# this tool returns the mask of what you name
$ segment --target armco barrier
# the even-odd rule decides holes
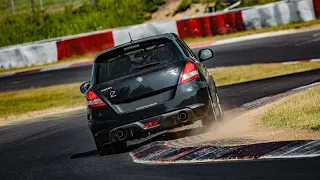
[[[317,18],[320,18],[320,0],[313,0],[314,11]]]
[[[110,48],[114,46],[114,42],[113,38],[112,31],[108,31],[110,32],[106,32],[95,34],[93,34],[85,36],[62,40],[57,42],[58,56],[59,60],[67,58],[76,55],[82,55],[90,53],[94,53]]]
[[[38,44],[30,44],[23,46],[13,46],[9,48],[4,48],[0,50],[0,63],[1,69],[6,69],[10,68],[27,66],[36,65],[41,65],[47,63],[52,63],[57,61],[58,60],[57,56],[58,54],[55,41],[51,42],[49,42]]]
[[[217,14],[210,16],[200,17],[181,20],[176,20],[177,24],[179,36],[184,39],[187,38],[203,37],[207,36],[211,36],[219,34],[225,34],[239,31],[244,30],[246,29],[244,25],[244,23],[242,19],[241,11],[237,11],[235,12],[231,12],[223,14]]]
[[[287,2],[285,1],[277,3],[273,3],[261,6],[257,6],[253,8],[242,11],[243,20],[247,29],[258,29],[272,26],[276,26],[282,24],[288,24],[293,22],[306,21],[314,20],[315,17],[312,0],[299,0],[295,1],[291,1]]]

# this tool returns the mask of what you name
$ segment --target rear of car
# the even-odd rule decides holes
[[[91,86],[86,95],[88,107],[88,115],[89,125],[98,148],[122,141],[133,140],[164,130],[192,123],[201,118],[207,116],[210,106],[207,83],[205,76],[199,72],[197,62],[187,57],[184,52],[174,40],[166,37],[160,37],[158,38],[129,43],[101,53],[96,57],[93,69],[93,76]]]

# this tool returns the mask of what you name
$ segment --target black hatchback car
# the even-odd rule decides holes
[[[86,96],[88,110],[87,115],[89,126],[94,138],[97,149],[100,155],[115,153],[124,149],[128,140],[133,140],[148,136],[158,132],[182,126],[191,124],[200,119],[204,126],[210,126],[213,122],[221,120],[223,115],[220,104],[214,80],[202,62],[213,57],[213,52],[209,49],[203,49],[199,51],[199,60],[193,53],[183,40],[174,34],[163,34],[133,41],[123,44],[99,53],[95,58],[92,74],[92,80],[81,85],[80,89]]]

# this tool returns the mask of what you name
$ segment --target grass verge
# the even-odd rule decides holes
[[[143,23],[146,20],[151,19],[151,14],[157,10],[166,1],[162,0],[95,0],[94,5],[89,4],[89,1],[79,7],[74,9],[70,6],[66,6],[63,12],[51,13],[36,11],[35,13],[23,14],[13,16],[7,15],[3,18],[1,16],[0,25],[0,47],[17,44],[64,36],[113,28]]]
[[[262,117],[263,122],[270,126],[281,128],[290,128],[309,129],[316,131],[320,131],[320,86],[316,86],[318,87],[311,88],[307,90],[294,95],[288,97],[283,100],[276,102],[273,106],[266,110]]]
[[[291,23],[286,25],[282,25],[260,29],[256,29],[243,31],[237,32],[231,34],[219,35],[206,37],[200,38],[189,39],[185,39],[186,42],[189,43],[198,43],[208,41],[214,41],[231,38],[249,35],[261,33],[278,31],[282,30],[299,29],[305,29],[315,27],[320,27],[320,19],[316,19],[318,20],[307,21],[309,22],[303,22]]]
[[[49,113],[52,112],[58,112],[65,109],[85,105],[85,101],[84,97],[79,90],[80,83],[74,83],[76,84],[60,85],[43,88],[23,90],[14,92],[10,92],[0,93],[0,113],[0,121],[10,120],[20,118],[31,117],[36,115]],[[210,71],[214,77],[218,86],[229,84],[242,82],[276,76],[286,74],[320,68],[320,62],[314,62],[312,63],[304,63],[287,65],[275,64],[261,64],[241,66],[226,67],[211,69]]]
[[[42,0],[42,5],[43,9],[41,11],[40,6],[40,1],[36,0],[34,0],[34,5],[36,10],[38,11],[55,12],[63,10],[65,6],[70,6],[72,2],[73,7],[74,6],[88,2],[88,0],[74,0],[70,1],[64,0]],[[31,2],[30,0],[26,1],[27,0],[14,0],[14,5],[15,13],[20,15],[21,14],[28,14],[32,13]],[[5,0],[1,3],[0,10],[0,15],[2,16],[6,16],[4,15],[10,16],[14,15],[12,11],[11,1]],[[0,21],[1,19],[3,17],[0,17]]]
[[[227,67],[222,67],[216,68],[209,70],[216,82],[218,86],[230,84],[243,82],[261,79],[277,76],[293,73],[316,69],[320,69],[320,62],[312,62],[310,63],[287,64],[278,64],[274,63],[266,64],[260,64],[246,65]]]
[[[6,120],[10,120],[18,118],[29,117],[41,114],[60,111],[64,109],[69,108],[85,105],[85,100],[79,89],[80,83],[74,83],[76,84],[60,85],[43,88],[33,89],[11,92],[0,93],[0,111],[2,112],[0,116],[0,121]]]

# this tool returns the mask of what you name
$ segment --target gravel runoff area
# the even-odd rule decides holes
[[[210,129],[210,131],[204,134],[194,135],[198,132],[191,132],[190,136],[184,138],[163,142],[167,145],[175,147],[200,146],[208,145],[227,146],[239,145],[280,141],[303,140],[320,140],[320,131],[314,131],[296,128],[279,128],[267,126],[262,120],[262,115],[267,109],[272,107],[275,103],[286,99],[286,98],[310,88],[315,87],[320,87],[320,82],[298,88],[276,95],[262,98],[249,103],[245,104],[238,108],[225,112],[226,119],[221,123],[217,124]],[[192,126],[192,128],[200,127],[201,123],[200,122]]]

